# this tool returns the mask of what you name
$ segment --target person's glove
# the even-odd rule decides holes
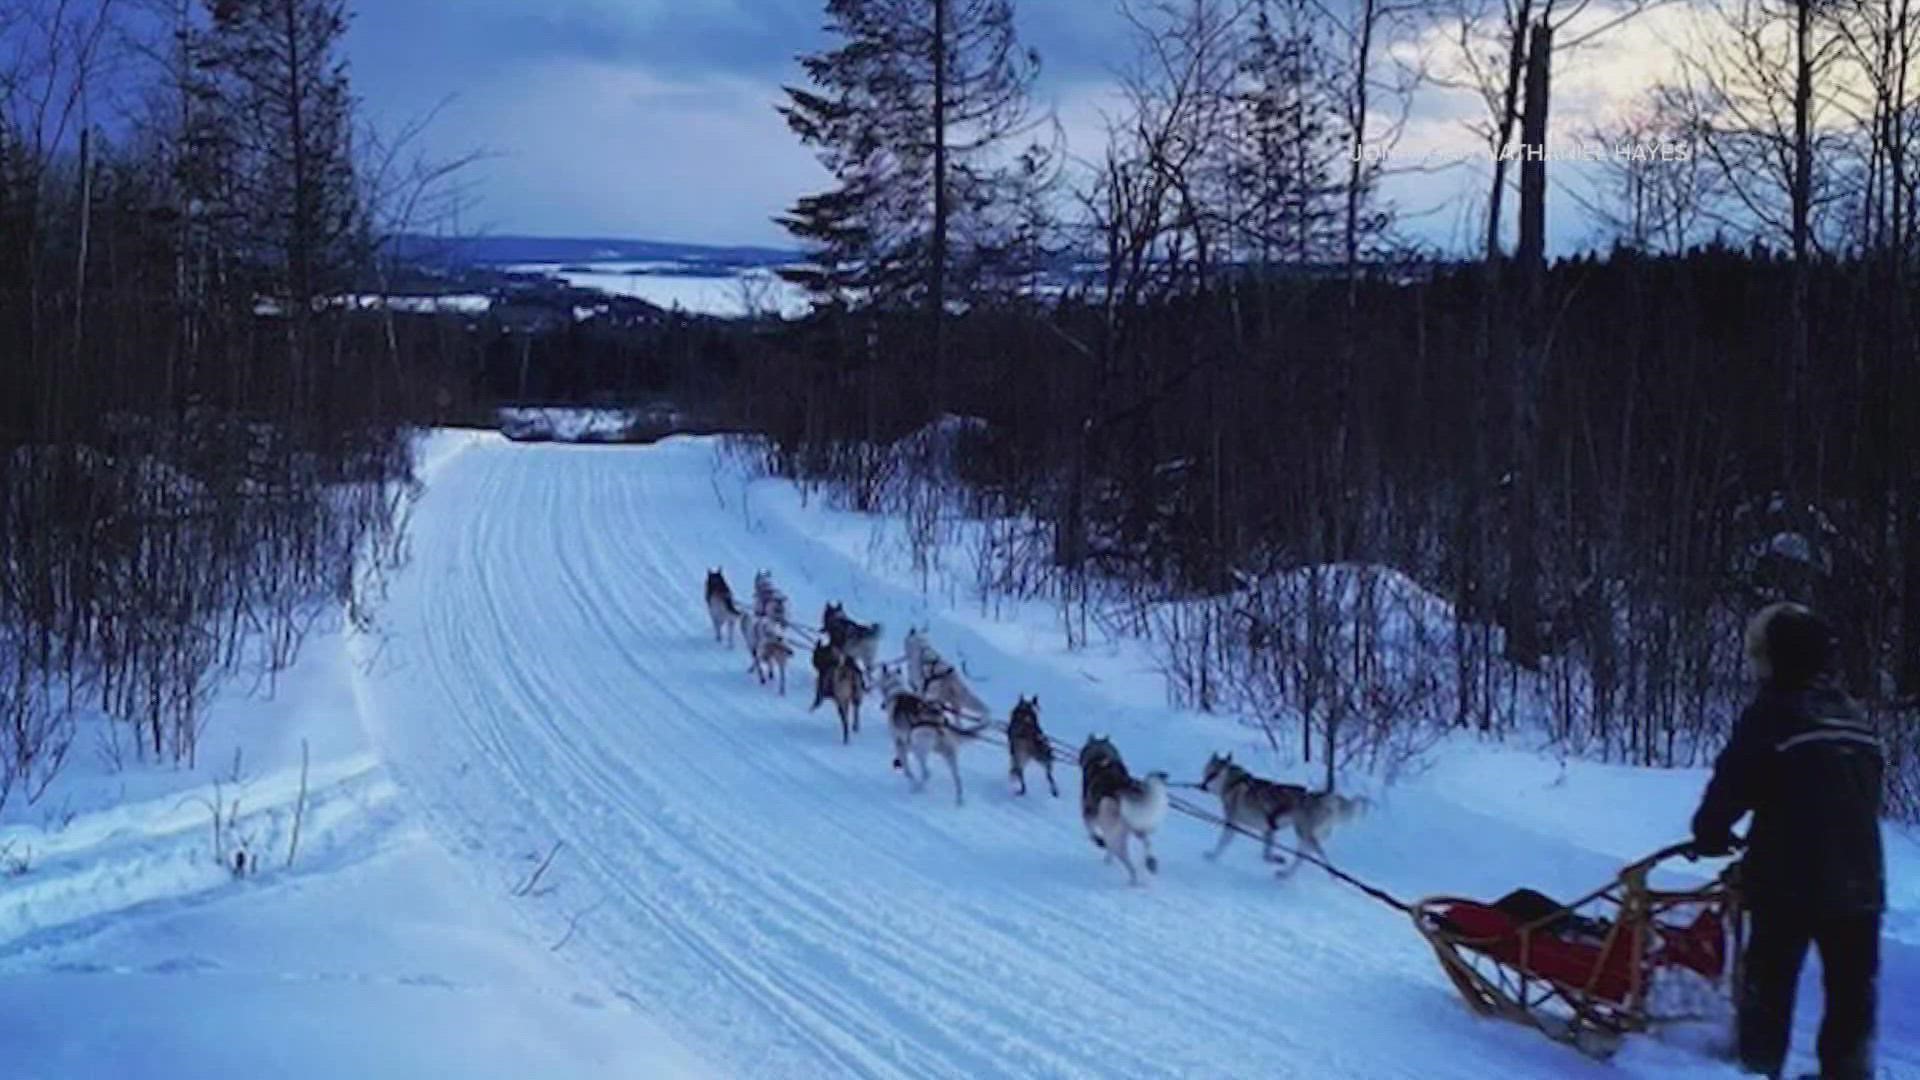
[[[1702,857],[1712,858],[1730,855],[1735,847],[1734,839],[1728,832],[1715,836],[1696,836],[1687,853],[1688,860],[1696,860]]]

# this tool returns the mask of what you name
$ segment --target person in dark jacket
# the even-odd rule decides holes
[[[1778,603],[1755,614],[1746,631],[1746,652],[1761,684],[1720,755],[1692,825],[1696,853],[1715,856],[1731,851],[1735,822],[1752,812],[1740,878],[1750,919],[1739,1005],[1738,1054],[1747,1070],[1777,1079],[1785,1064],[1798,979],[1809,945],[1819,948],[1824,975],[1825,1009],[1817,1046],[1824,1080],[1865,1080],[1872,1075],[1880,928],[1885,899],[1884,862],[1879,824],[1885,751],[1857,707],[1838,687],[1833,673],[1834,637],[1826,623],[1800,604]]]

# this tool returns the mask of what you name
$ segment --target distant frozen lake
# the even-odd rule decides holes
[[[789,319],[805,314],[809,307],[805,291],[780,279],[771,269],[757,268],[737,271],[714,269],[702,274],[685,262],[599,262],[579,264],[533,263],[504,267],[510,272],[547,274],[576,287],[642,299],[666,309],[677,309],[692,314],[733,317],[749,314],[749,307],[763,311],[775,310]]]

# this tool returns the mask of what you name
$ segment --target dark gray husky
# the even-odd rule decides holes
[[[1010,777],[1019,783],[1018,795],[1025,795],[1028,788],[1023,774],[1028,763],[1040,764],[1044,770],[1052,795],[1057,798],[1059,793],[1053,773],[1053,753],[1051,744],[1039,724],[1037,695],[1031,699],[1022,696],[1012,711],[1007,730],[1010,759]]]
[[[828,603],[823,611],[822,626],[831,644],[843,654],[859,661],[864,672],[871,672],[876,662],[878,645],[883,629],[881,624],[866,625],[851,619],[840,603]]]
[[[705,585],[705,601],[713,626],[716,641],[731,646],[735,629],[742,621],[742,612],[736,605],[732,591],[719,568],[714,568],[707,573]]]

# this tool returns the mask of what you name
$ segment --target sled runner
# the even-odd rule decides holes
[[[1661,863],[1688,852],[1689,845],[1679,843],[1623,868],[1613,882],[1572,903],[1562,904],[1531,890],[1518,890],[1492,903],[1449,897],[1430,898],[1413,905],[1412,918],[1462,997],[1478,1012],[1527,1024],[1598,1057],[1610,1056],[1622,1036],[1664,1023],[1712,1018],[1725,1010],[1738,983],[1741,925],[1736,862],[1711,883],[1691,891],[1666,891],[1649,886],[1649,873]]]

